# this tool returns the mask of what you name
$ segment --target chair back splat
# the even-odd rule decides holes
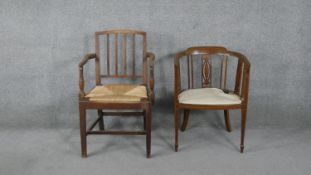
[[[111,30],[109,31],[101,31],[95,33],[95,38],[96,64],[98,65],[96,71],[96,75],[97,85],[101,85],[101,80],[110,80],[115,78],[124,80],[125,79],[129,79],[133,81],[140,78],[140,84],[147,84],[147,78],[145,74],[144,74],[147,61],[146,59],[147,49],[146,33],[142,31],[126,30]]]

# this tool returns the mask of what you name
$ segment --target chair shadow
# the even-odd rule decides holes
[[[88,156],[91,157],[95,155],[108,153],[112,151],[118,151],[128,149],[126,148],[131,147],[131,151],[133,151],[132,147],[133,148],[135,148],[135,152],[132,153],[135,154],[140,154],[143,156],[145,156],[146,152],[143,145],[145,145],[145,139],[133,139],[132,136],[120,136],[122,137],[122,141],[117,143],[117,141],[114,141],[118,138],[112,138],[107,142],[106,142],[99,148],[88,153]],[[127,153],[129,153],[128,151]],[[132,138],[129,138],[130,137]],[[141,143],[138,143],[139,142]]]
[[[199,137],[192,138],[193,140],[191,141],[196,142],[203,142],[207,140],[208,140],[214,143],[219,143],[219,145],[224,146],[230,149],[234,148],[235,149],[239,151],[239,147],[237,144],[233,143],[231,139],[229,139],[228,134],[226,130],[225,124],[223,120],[221,120],[222,116],[221,117],[217,111],[209,111],[208,113],[196,112],[193,117],[199,117],[202,119],[201,117],[204,117],[203,125],[201,124],[203,123],[197,120],[192,120],[195,123],[191,124],[191,115],[190,113],[189,120],[189,125],[185,131],[179,133],[183,133],[188,131],[190,132],[194,129],[202,126],[210,128],[214,130],[217,132],[217,138],[223,138],[230,146],[222,144],[224,143],[222,142],[217,139],[212,137],[206,133],[203,132],[199,134],[196,135]],[[187,146],[182,146],[181,145],[180,150],[187,149],[193,146],[194,145],[185,145]],[[206,114],[210,116],[211,117],[205,117],[202,115],[206,115]],[[220,136],[222,137],[218,137],[218,136]],[[204,139],[201,138],[204,137]]]

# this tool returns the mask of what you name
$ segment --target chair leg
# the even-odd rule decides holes
[[[226,129],[229,133],[230,132],[232,131],[231,127],[229,114],[229,110],[224,110],[224,114]]]
[[[178,141],[178,137],[179,123],[179,111],[178,107],[175,106],[174,113],[175,127],[175,150],[177,153],[178,149],[178,145],[179,145]]]
[[[187,127],[189,119],[189,116],[190,110],[186,110],[185,108],[184,113],[184,117],[183,122],[181,127],[181,131],[185,131]]]
[[[246,123],[247,115],[247,111],[246,109],[242,109],[241,112],[241,139],[240,148],[240,152],[243,153],[244,149],[244,141],[245,133]]]
[[[80,129],[81,145],[81,150],[82,156],[83,158],[87,157],[87,148],[86,127],[86,110],[80,106],[79,108],[80,118]]]
[[[104,124],[103,111],[102,110],[98,110],[98,117],[100,118],[98,123],[99,125],[99,130],[104,130]]]
[[[150,158],[151,148],[151,119],[152,121],[151,107],[152,106],[148,105],[144,118],[146,130],[146,153],[147,153],[146,157],[149,158]]]

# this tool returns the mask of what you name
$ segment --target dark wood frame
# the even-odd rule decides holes
[[[175,132],[175,150],[177,153],[179,144],[178,132],[180,123],[179,118],[180,109],[184,109],[184,120],[181,127],[181,131],[185,131],[188,123],[189,115],[190,110],[224,110],[226,128],[228,132],[231,132],[231,128],[229,116],[229,110],[234,109],[241,109],[241,133],[240,148],[240,152],[243,153],[244,149],[244,140],[246,123],[247,113],[248,99],[249,87],[250,67],[250,63],[246,57],[242,54],[234,51],[230,51],[223,47],[211,46],[201,46],[199,47],[191,47],[184,51],[180,52],[176,54],[174,62],[175,62],[174,67],[175,77],[174,110]],[[203,55],[208,56],[214,54],[221,54],[227,57],[232,56],[238,59],[234,91],[231,91],[240,97],[242,101],[241,104],[229,105],[206,105],[184,104],[178,102],[178,96],[181,92],[180,64],[180,59],[184,57],[188,58],[188,87],[193,89],[193,81],[191,86],[190,78],[189,76],[193,76],[193,72],[189,74],[189,57],[192,55]],[[209,86],[203,83],[208,81],[208,80],[203,80],[202,85],[204,87]],[[203,70],[203,74],[210,70],[205,69],[207,70]],[[192,56],[190,64],[192,67]],[[229,91],[223,88],[224,92]]]
[[[147,49],[146,33],[142,31],[130,30],[111,30],[107,31],[95,32],[95,39],[96,53],[88,54],[82,59],[79,65],[80,75],[79,85],[80,89],[79,96],[80,128],[81,148],[82,157],[87,157],[87,136],[92,134],[99,135],[111,134],[112,135],[146,135],[146,155],[149,159],[151,150],[151,107],[155,100],[154,91],[154,75],[153,71],[155,58],[154,54],[146,51]],[[88,61],[94,59],[95,61],[95,65],[96,85],[102,85],[101,78],[142,78],[142,85],[146,86],[148,98],[142,98],[140,102],[123,103],[106,103],[90,101],[86,96],[85,98],[84,84],[83,67]],[[109,60],[109,35],[118,38],[118,34],[123,36],[124,52],[124,69],[126,70],[127,67],[126,62],[126,48],[127,43],[126,38],[129,34],[134,37],[133,42],[134,51],[133,52],[135,58],[135,35],[141,35],[143,38],[143,70],[142,75],[135,74],[135,63],[134,65],[133,75],[128,75],[127,73],[120,75],[117,70],[118,68],[118,42],[115,42],[116,56],[116,71],[114,75],[110,74],[109,67],[110,67]],[[104,127],[104,121],[103,117],[106,115],[113,116],[143,116],[144,122],[144,131],[106,131]],[[100,75],[100,42],[99,38],[102,34],[107,36],[107,46],[108,50],[107,65],[108,71],[107,75]],[[86,125],[86,110],[95,108],[98,112],[98,118],[87,130]],[[105,112],[102,110],[137,110],[140,112]],[[99,131],[92,131],[96,124],[99,124]]]

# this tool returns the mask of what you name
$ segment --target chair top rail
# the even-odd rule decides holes
[[[193,55],[200,55],[207,54],[211,55],[218,54],[227,54],[230,56],[236,57],[237,58],[241,60],[246,66],[250,66],[250,63],[248,59],[242,54],[238,52],[227,50],[226,48],[218,46],[198,46],[194,47],[191,47],[184,51],[182,51],[176,54],[175,59],[175,64],[178,65],[179,65],[179,59],[186,56]]]
[[[99,35],[114,34],[135,34],[142,35],[146,35],[146,32],[137,30],[127,29],[113,29],[115,30],[111,30],[99,31],[95,32],[95,35]]]

